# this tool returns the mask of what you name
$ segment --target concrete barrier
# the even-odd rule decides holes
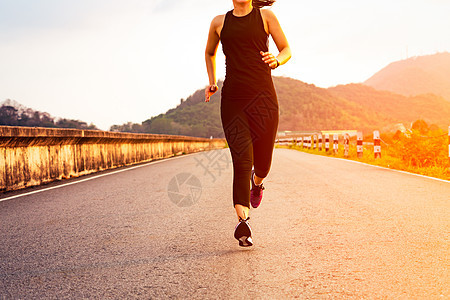
[[[108,169],[194,152],[223,148],[227,145],[225,139],[210,139],[181,136],[123,133],[87,130],[0,126],[0,191],[14,190],[30,186],[38,185],[56,180],[84,175]]]

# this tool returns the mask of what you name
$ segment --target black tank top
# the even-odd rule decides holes
[[[222,46],[226,59],[226,75],[222,90],[222,98],[233,100],[248,100],[253,99],[262,92],[268,93],[276,97],[275,91],[272,80],[270,67],[263,60],[260,51],[268,52],[268,36],[264,28],[264,24],[261,14],[260,9],[254,8],[251,12],[245,16],[239,17],[233,15],[232,11],[227,12],[221,33],[221,40]]]

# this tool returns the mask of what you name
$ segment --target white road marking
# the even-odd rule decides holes
[[[446,183],[450,183],[450,181],[438,178],[428,176],[409,172],[400,170],[393,169],[385,167],[370,164],[362,162],[349,159],[333,157],[325,156],[321,156],[324,157],[339,160],[347,162],[350,162],[367,166],[369,166],[377,168],[391,171],[406,174],[415,176],[423,178],[429,179]],[[317,154],[302,152],[304,153],[312,155],[316,155]],[[298,151],[301,152],[303,151]]]
[[[93,180],[98,178],[115,174],[131,170],[138,168],[144,167],[149,165],[158,163],[166,161],[169,159],[173,160],[173,159],[185,157],[191,155],[199,153],[197,152],[195,153],[185,154],[180,156],[172,157],[149,162],[141,165],[131,167],[124,169],[114,171],[104,174],[102,174],[83,179],[68,183],[63,184],[34,191],[28,192],[21,194],[0,199],[0,202],[13,199],[30,195],[59,188],[88,181]]]
[[[114,171],[108,173],[95,176],[55,186],[38,190],[0,199],[0,202],[13,199],[30,195],[50,190],[59,188],[92,180],[102,177],[111,175],[134,169],[144,167],[153,164],[159,163],[168,160],[166,159],[160,159],[162,160],[153,161],[140,165],[120,170]],[[332,157],[326,157],[339,160],[373,167],[392,171],[400,173],[407,174],[423,178],[429,179],[446,183],[450,183],[450,181],[442,179],[432,177],[399,170],[392,169],[352,160],[340,158]],[[185,157],[191,155],[198,153],[192,153],[180,156],[168,158],[173,159]],[[302,152],[308,154],[314,155],[316,154]]]

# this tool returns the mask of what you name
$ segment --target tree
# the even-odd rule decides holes
[[[18,126],[18,119],[19,118],[17,109],[11,106],[4,106],[0,107],[0,125]]]
[[[421,134],[427,134],[429,131],[429,127],[427,123],[423,120],[416,120],[412,125],[412,129],[417,131]]]
[[[171,122],[170,120],[163,117],[154,120],[151,122],[150,133],[161,134],[170,134],[172,130]]]

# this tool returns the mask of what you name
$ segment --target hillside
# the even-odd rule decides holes
[[[351,129],[372,130],[393,121],[390,118],[379,115],[376,111],[369,109],[354,101],[349,101],[338,94],[333,94],[327,89],[319,88],[311,84],[307,84],[300,81],[289,78],[275,77],[274,82],[277,91],[280,109],[279,131],[290,130],[294,131],[301,130],[318,130]]]
[[[204,103],[204,88],[195,92],[175,108],[168,110],[165,114],[161,114],[153,117],[139,124],[133,123],[129,123],[121,125],[112,125],[110,131],[145,133],[166,134],[206,137],[223,137],[223,133],[220,116],[220,90],[216,94],[212,96],[209,103]],[[219,90],[222,86],[222,82],[218,82]]]
[[[280,111],[279,131],[290,130],[294,131],[303,130],[311,130],[356,129],[368,132],[376,129],[383,130],[392,130],[398,122],[408,124],[421,118],[430,124],[436,124],[442,128],[447,128],[450,118],[450,103],[442,98],[431,94],[409,97],[375,89],[361,84],[350,84],[327,89],[320,88],[294,79],[282,77],[274,77],[274,83],[277,91]],[[165,113],[147,120],[139,124],[128,124],[111,126],[111,130],[116,131],[159,133],[187,135],[206,137],[223,137],[220,115],[220,91],[214,95],[209,103],[204,103],[204,88],[197,91],[175,108],[171,109]],[[219,82],[219,88],[223,84]]]
[[[391,63],[363,83],[367,85],[379,90],[385,90],[404,95],[409,96],[432,93],[441,96],[450,102],[450,53],[446,52],[432,55],[414,57],[404,60]]]
[[[15,126],[40,127],[61,128],[68,128],[83,129],[98,130],[95,125],[91,124],[89,125],[85,122],[76,120],[61,118],[54,118],[48,113],[34,110],[23,105],[14,100],[8,99],[0,103],[0,125]]]
[[[382,127],[388,127],[393,124],[400,123],[410,124],[419,119],[423,120],[430,124],[435,124],[444,129],[449,125],[450,119],[450,102],[442,97],[431,94],[425,94],[409,97],[386,91],[380,91],[370,87],[360,84],[349,84],[327,89],[331,94],[335,96],[346,100],[361,106],[364,110],[368,110],[376,112]]]

